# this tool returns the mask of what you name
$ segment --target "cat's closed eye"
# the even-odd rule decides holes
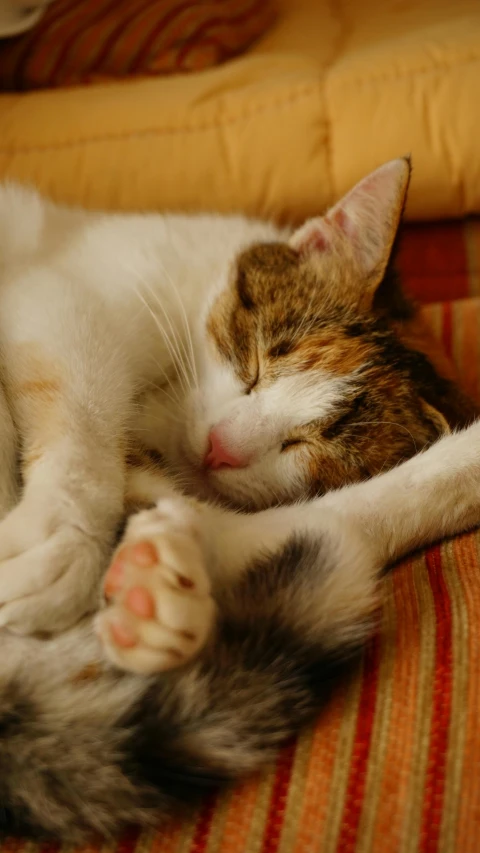
[[[247,385],[245,391],[245,395],[249,395],[254,389],[258,383],[259,379],[259,371],[257,370],[256,374],[253,380],[248,384]]]
[[[272,347],[271,348],[268,354],[270,358],[275,359],[280,358],[287,355],[291,353],[293,347],[290,341],[282,341]]]
[[[260,378],[260,359],[257,352],[255,366],[251,366],[252,371],[251,375],[247,380],[245,384],[245,395],[249,395],[254,389],[258,383]]]
[[[292,447],[302,445],[306,443],[305,439],[297,438],[288,439],[283,441],[281,445],[281,452],[285,451]]]

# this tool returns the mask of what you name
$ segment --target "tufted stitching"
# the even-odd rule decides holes
[[[48,151],[85,145],[102,143],[112,141],[127,141],[131,139],[165,135],[204,132],[217,128],[235,124],[249,119],[253,116],[272,110],[284,107],[303,98],[308,98],[313,96],[317,99],[322,89],[322,80],[316,83],[303,86],[286,95],[249,109],[236,116],[226,116],[219,120],[201,122],[197,125],[190,125],[174,127],[154,127],[146,128],[136,131],[114,132],[59,142],[53,142],[44,144],[19,146],[15,144],[8,146],[0,146],[0,154],[26,154],[38,151]]]
[[[283,108],[303,98],[323,96],[326,111],[327,169],[332,199],[334,194],[334,188],[332,154],[332,122],[328,104],[327,87],[331,84],[336,61],[339,54],[336,49],[333,59],[326,68],[322,66],[323,78],[314,84],[305,85],[283,96],[246,110],[236,116],[225,116],[220,120],[200,122],[196,125],[145,128],[134,131],[119,131],[62,141],[33,145],[0,145],[0,155],[12,156],[40,152],[46,152],[110,142],[125,142],[131,140],[166,135],[200,133],[246,121],[253,116]],[[428,67],[411,69],[407,72],[366,76],[342,80],[342,85],[357,86],[407,79],[423,74],[445,71],[474,64],[480,61],[480,55],[473,55],[462,61],[451,63],[438,63]],[[338,9],[331,0],[333,9]]]
[[[448,72],[468,65],[472,65],[480,61],[480,54],[473,53],[466,57],[457,61],[447,62],[440,62],[436,61],[428,66],[422,66],[408,69],[408,71],[398,72],[394,70],[390,72],[383,72],[379,74],[375,74],[356,77],[346,77],[342,79],[342,85],[352,85],[356,86],[366,84],[387,82],[406,79],[426,74],[438,72]]]
[[[347,31],[341,6],[341,0],[327,0],[328,9],[331,17],[339,26],[339,30],[337,40],[333,50],[332,55],[325,71],[322,82],[324,109],[326,125],[325,145],[326,149],[326,166],[329,183],[329,191],[330,205],[336,199],[337,193],[334,177],[333,127],[332,110],[331,111],[328,94],[328,82],[330,74],[342,52],[344,45]]]

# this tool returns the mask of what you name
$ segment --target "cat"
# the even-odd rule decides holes
[[[294,233],[242,217],[107,215],[57,207],[30,191],[6,184],[0,192],[0,331],[4,384],[0,431],[0,553],[0,626],[26,633],[64,630],[98,605],[98,583],[125,511],[144,505],[145,489],[151,504],[167,485],[138,460],[160,453],[169,472],[195,497],[221,499],[245,511],[303,499],[375,474],[407,458],[449,429],[472,420],[472,408],[452,383],[441,378],[427,359],[401,342],[413,318],[388,265],[407,190],[411,165],[402,159],[384,166],[353,189],[325,218],[313,219]],[[23,488],[18,503],[18,454]]]
[[[448,435],[476,418],[477,408],[411,343],[417,322],[394,277],[389,262],[408,187],[410,161],[399,158],[368,176],[324,215],[293,231],[235,216],[111,215],[61,208],[18,186],[0,188],[0,339],[2,346],[0,505],[0,613],[2,660],[0,683],[0,814],[18,830],[49,833],[72,841],[90,830],[109,834],[130,823],[154,821],[191,796],[256,769],[322,706],[332,683],[372,630],[379,598],[378,579],[383,567],[409,550],[480,522],[480,423]]]

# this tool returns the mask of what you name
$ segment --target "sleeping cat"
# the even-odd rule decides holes
[[[0,192],[0,333],[3,367],[1,438],[0,611],[2,662],[0,681],[0,806],[16,825],[72,838],[83,830],[114,831],[133,821],[153,820],[179,800],[254,769],[321,707],[334,676],[370,632],[377,603],[377,578],[382,567],[408,550],[480,522],[480,424],[444,438],[410,461],[402,462],[476,416],[475,406],[418,351],[407,345],[416,321],[388,265],[408,185],[409,162],[398,159],[375,171],[327,213],[293,233],[240,217],[114,216],[60,208],[21,188],[6,185]],[[103,584],[104,604],[96,616],[101,579],[126,512],[131,514]]]

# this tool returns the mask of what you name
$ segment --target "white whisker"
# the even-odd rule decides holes
[[[187,394],[189,389],[189,383],[182,363],[179,359],[178,351],[173,348],[172,342],[166,330],[158,317],[149,305],[143,295],[137,289],[136,293],[138,297],[143,303],[146,309],[151,316],[155,324],[158,328],[162,335],[162,337],[175,366],[177,367],[177,375],[185,394]],[[182,368],[181,373],[178,368],[183,367]]]
[[[186,381],[181,383],[186,394],[191,386],[191,384],[179,346],[178,338],[171,321],[160,299],[144,276],[132,268],[129,268],[131,273],[137,280],[141,282],[155,300],[162,311],[170,329],[170,336],[160,320],[160,319],[150,306],[137,286],[134,291],[144,305],[162,334],[162,337],[175,365],[176,365],[178,378]],[[181,342],[185,352],[186,352],[182,342]]]
[[[145,387],[148,392],[148,388],[150,387],[161,393],[163,395],[171,402],[173,406],[181,412],[185,412],[185,407],[180,401],[179,396],[174,396],[167,391],[162,385],[160,385],[153,380],[147,380]],[[157,399],[156,397],[156,402],[161,402]],[[159,365],[157,365],[159,369],[161,369]],[[173,391],[177,389],[172,388]]]
[[[167,322],[172,336],[173,343],[175,344],[177,353],[177,364],[181,369],[187,383],[187,390],[191,387],[191,383],[187,368],[187,366],[193,375],[193,368],[188,359],[188,354],[183,342],[175,330],[169,316],[166,311],[159,296],[146,279],[142,278],[142,282],[149,292],[151,296],[155,299]],[[180,345],[182,346],[184,356],[183,358],[180,349]]]
[[[409,434],[412,440],[415,449],[415,453],[418,453],[417,445],[414,437],[411,431],[404,425],[396,422],[386,421],[376,421],[356,422],[348,424],[348,426],[361,426],[380,425],[384,424],[391,425],[404,430]]]
[[[198,379],[196,367],[194,350],[192,337],[184,304],[177,286],[176,285],[168,271],[164,263],[160,261],[164,272],[169,282],[176,297],[182,313],[183,321],[191,356],[191,368],[196,387],[198,388]]]

